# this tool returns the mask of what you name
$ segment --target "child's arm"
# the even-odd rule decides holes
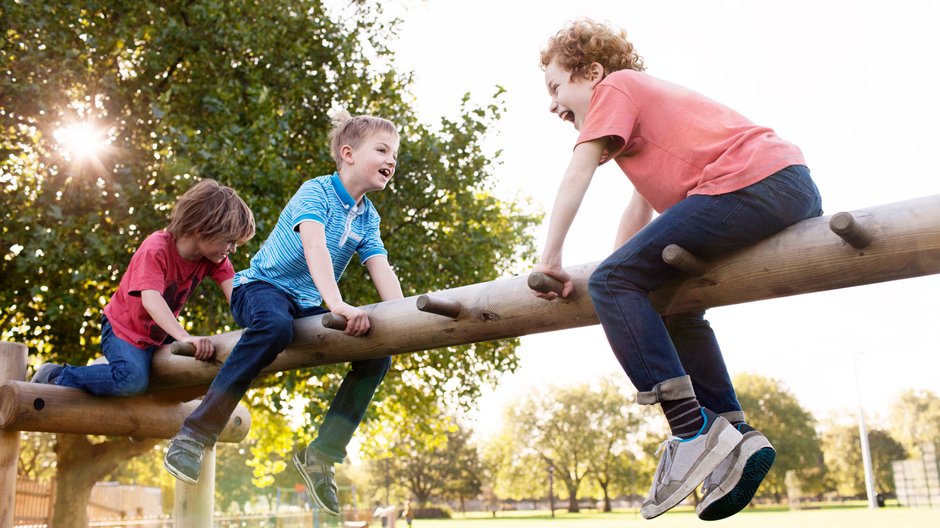
[[[204,362],[214,357],[214,348],[211,340],[205,336],[192,336],[181,326],[164,299],[161,293],[155,290],[142,290],[141,295],[142,305],[157,325],[178,341],[192,344],[195,348],[195,358]]]
[[[567,297],[573,289],[570,275],[562,268],[562,251],[565,238],[589,186],[604,150],[606,139],[603,138],[582,143],[576,146],[559,188],[551,215],[546,243],[539,263],[535,266],[534,271],[542,272],[563,282],[564,286],[561,297]],[[545,293],[535,292],[536,295],[548,299],[557,298],[557,294],[553,292]]]
[[[367,260],[365,264],[380,297],[384,301],[404,298],[399,280],[393,269],[385,256],[377,255]]]
[[[342,316],[347,319],[347,324],[344,334],[354,336],[360,336],[365,334],[371,326],[367,314],[363,311],[344,302],[333,274],[332,261],[326,242],[325,229],[322,224],[312,221],[305,221],[299,224],[300,235],[309,271],[314,282],[324,301],[332,312]]]
[[[634,191],[632,198],[622,215],[614,245],[615,250],[624,244],[638,232],[649,223],[652,218],[653,209],[645,199],[638,192]]]
[[[224,295],[228,304],[231,305],[231,300],[233,288],[233,279],[227,279],[219,284],[220,288],[221,288]]]

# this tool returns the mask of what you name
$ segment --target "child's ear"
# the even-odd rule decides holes
[[[604,67],[600,63],[596,62],[592,62],[589,66],[588,71],[588,78],[592,84],[592,86],[596,86],[599,82],[603,80],[605,76]]]
[[[354,162],[352,155],[353,149],[350,145],[343,145],[340,149],[341,158],[345,164],[353,164]]]

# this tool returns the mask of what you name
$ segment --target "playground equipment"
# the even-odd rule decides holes
[[[940,273],[940,194],[836,215],[805,220],[755,245],[706,261],[676,246],[667,247],[662,258],[684,273],[650,295],[662,315]],[[586,326],[599,322],[587,293],[587,280],[597,264],[587,264],[568,268],[576,287],[573,296],[548,302],[533,295],[529,288],[543,289],[557,287],[549,277],[535,275],[497,280],[364,307],[373,326],[365,337],[351,337],[335,330],[345,323],[332,313],[294,321],[294,340],[262,374]],[[0,528],[11,526],[18,438],[16,430],[151,435],[159,439],[175,432],[188,412],[182,406],[163,413],[159,423],[134,432],[103,433],[95,431],[95,420],[73,421],[78,412],[131,415],[157,400],[177,406],[203,393],[241,335],[237,331],[213,336],[216,362],[198,362],[186,356],[183,347],[163,347],[154,354],[149,395],[137,399],[95,398],[48,385],[28,387],[11,380],[0,388],[0,495],[7,506],[0,508]],[[180,483],[176,496],[178,526],[211,526],[212,491],[198,495]],[[0,381],[25,378],[25,346],[2,342],[0,350]],[[214,456],[207,456],[199,486],[211,486]],[[36,418],[30,406],[36,411],[59,409],[44,420]],[[247,433],[247,418],[228,426]],[[43,410],[34,408],[38,399],[44,402]]]

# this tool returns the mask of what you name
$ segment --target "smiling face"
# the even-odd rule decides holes
[[[208,239],[202,238],[197,235],[196,240],[196,250],[199,256],[203,257],[217,264],[223,261],[230,253],[235,253],[237,246],[237,242],[233,241],[214,239]]]
[[[557,59],[553,59],[545,69],[545,79],[546,87],[551,98],[549,111],[557,115],[566,122],[571,122],[576,130],[580,130],[588,111],[595,87],[603,77],[603,68],[595,62],[588,71],[589,79],[575,74],[573,79],[571,71],[562,66]]]
[[[350,171],[350,188],[347,189],[354,198],[358,199],[367,192],[384,189],[395,173],[399,143],[398,135],[379,130],[365,139],[356,149],[344,144],[342,148],[344,168]],[[341,174],[346,171],[340,170]]]

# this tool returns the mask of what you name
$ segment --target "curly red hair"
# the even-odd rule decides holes
[[[572,76],[577,75],[586,77],[590,64],[597,62],[603,66],[605,75],[615,71],[628,69],[638,71],[646,70],[643,60],[635,50],[634,45],[628,40],[625,30],[584,18],[569,22],[550,39],[546,47],[541,51],[540,64],[543,70],[556,58],[565,69],[572,71]]]

